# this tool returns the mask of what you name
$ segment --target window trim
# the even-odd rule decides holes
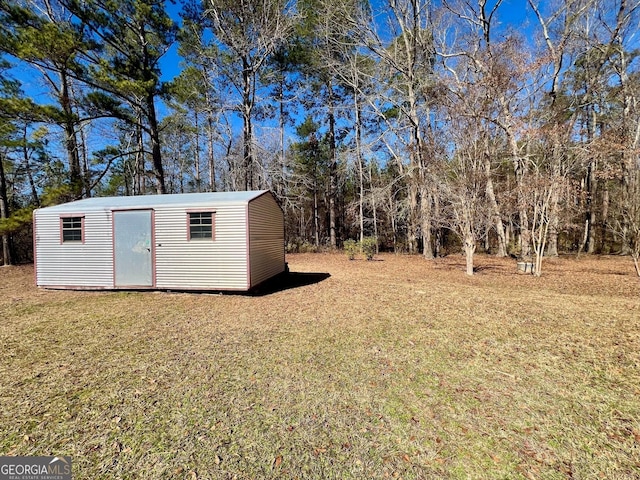
[[[60,244],[85,244],[85,214],[65,214],[60,216]],[[64,225],[64,220],[68,219],[80,219],[81,223],[80,227],[81,239],[79,240],[65,240],[64,237],[65,228]],[[77,230],[75,228],[68,230]]]
[[[216,239],[216,211],[209,209],[198,209],[194,210],[187,210],[186,220],[187,236],[187,241],[192,242],[214,242]],[[203,213],[207,213],[211,214],[211,238],[192,238],[191,233],[191,218],[192,214],[201,214]]]

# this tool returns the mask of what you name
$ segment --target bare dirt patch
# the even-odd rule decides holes
[[[341,254],[289,255],[288,260],[294,275],[288,283],[269,286],[253,295],[222,295],[155,292],[80,292],[36,290],[30,266],[0,269],[0,455],[72,455],[75,478],[640,478],[640,285],[629,259],[614,257],[547,259],[542,278],[516,274],[515,261],[479,256],[477,276],[465,277],[462,257],[452,256],[432,261],[407,256],[379,255],[374,262],[350,261]]]

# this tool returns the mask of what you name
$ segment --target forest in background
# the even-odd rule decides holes
[[[176,5],[160,0],[0,0],[0,229],[4,265],[31,259],[31,211],[37,207],[93,196],[269,189],[277,196],[285,213],[288,251],[341,247],[345,240],[374,237],[379,248],[429,257],[462,250],[467,257],[467,273],[473,273],[473,254],[479,249],[500,256],[512,255],[534,262],[540,275],[543,256],[557,256],[559,252],[631,254],[640,276],[640,149],[639,2],[635,0],[520,1],[529,21],[522,25],[508,24],[504,0],[376,0],[182,0]],[[174,49],[180,61],[169,73],[164,57]]]

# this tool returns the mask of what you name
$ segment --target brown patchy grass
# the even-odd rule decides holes
[[[464,276],[462,257],[453,256],[429,262],[416,257],[381,255],[372,263],[336,254],[289,255],[292,272],[331,274],[325,280],[260,296],[165,293],[45,291],[34,288],[31,267],[0,268],[0,455],[72,455],[75,479],[148,478],[224,479],[229,478],[505,478],[541,479],[640,478],[640,285],[629,259],[613,257],[547,259],[542,278],[515,274],[515,261],[479,256],[477,276]]]

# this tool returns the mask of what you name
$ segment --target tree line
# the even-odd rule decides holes
[[[503,0],[240,0],[184,0],[175,6],[160,0],[0,0],[0,230],[5,264],[30,258],[30,211],[39,206],[92,196],[258,189],[272,189],[285,211],[288,249],[293,250],[340,247],[345,240],[375,237],[379,248],[431,257],[462,249],[467,259],[467,273],[473,273],[473,255],[478,248],[500,256],[513,255],[535,262],[538,275],[542,270],[542,258],[563,252],[631,254],[640,276],[640,221],[639,2],[627,0],[521,1],[527,23],[510,25]]]

